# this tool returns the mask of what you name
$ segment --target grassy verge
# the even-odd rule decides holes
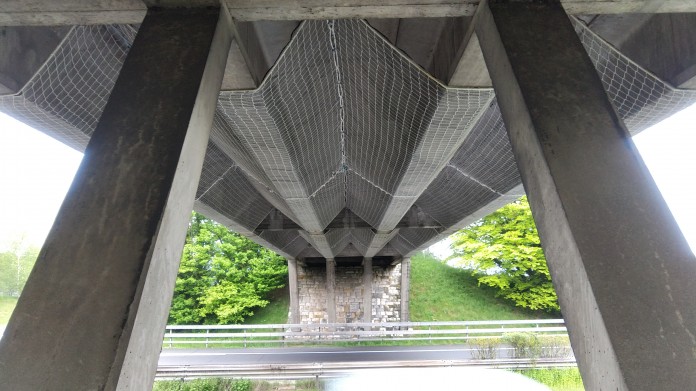
[[[578,368],[558,368],[556,369],[532,369],[515,371],[521,374],[548,386],[554,391],[585,391]]]
[[[289,302],[289,295],[287,286],[285,287],[269,293],[269,304],[265,307],[254,310],[254,315],[246,319],[243,323],[246,324],[284,324],[288,322]]]
[[[411,321],[418,321],[493,320],[530,319],[552,318],[552,316],[543,312],[528,311],[514,306],[508,302],[495,297],[495,290],[485,286],[479,286],[475,277],[471,276],[469,271],[448,266],[428,253],[415,255],[412,259],[410,302]]]
[[[10,317],[16,305],[18,299],[15,297],[10,297],[0,296],[0,325],[4,325],[8,323]]]
[[[260,380],[234,379],[211,378],[211,379],[156,381],[152,391],[268,391],[280,389],[290,389],[300,391],[318,391],[323,389],[322,383],[314,380],[306,380],[288,381],[272,382]]]

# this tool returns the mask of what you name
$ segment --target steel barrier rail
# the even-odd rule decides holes
[[[155,377],[160,380],[171,379],[188,379],[208,377],[241,377],[251,379],[257,378],[264,379],[277,379],[326,378],[342,376],[368,369],[447,367],[473,367],[511,369],[563,367],[571,367],[576,366],[575,358],[508,359],[478,360],[426,360],[422,361],[364,362],[305,363],[301,364],[266,364],[244,365],[193,365],[159,366]]]
[[[538,320],[472,321],[442,322],[399,322],[377,323],[289,324],[253,325],[171,325],[166,327],[163,345],[169,347],[184,345],[203,345],[207,346],[263,344],[310,344],[315,343],[328,344],[341,342],[398,341],[466,340],[474,338],[497,338],[509,333],[533,333],[539,335],[566,336],[567,332],[563,319],[543,319]]]

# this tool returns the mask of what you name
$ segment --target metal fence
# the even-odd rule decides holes
[[[343,344],[369,342],[387,342],[410,341],[414,344],[421,343],[452,343],[465,342],[470,339],[499,338],[510,333],[533,333],[537,335],[567,336],[567,332],[563,319],[546,319],[541,320],[467,321],[441,322],[400,322],[378,323],[288,324],[253,325],[213,325],[209,326],[189,325],[171,325],[166,327],[164,339],[164,347],[231,347],[280,346],[308,344]]]

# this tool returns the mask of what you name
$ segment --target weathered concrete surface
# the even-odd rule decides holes
[[[68,32],[70,27],[0,27],[0,95],[17,93],[24,85],[37,71],[55,49]]]
[[[677,87],[696,89],[696,13],[686,13],[684,14],[662,14],[652,15],[638,14],[616,15],[600,15],[591,22],[590,27],[632,60],[666,81]]]
[[[298,284],[297,261],[293,258],[287,258],[288,264],[289,283],[288,283],[290,299],[290,317],[289,322],[293,324],[297,324],[300,323],[299,295]]]
[[[406,322],[410,321],[410,312],[409,308],[410,300],[410,289],[411,267],[411,257],[404,257],[401,262],[401,284],[400,288],[401,292],[401,322]]]
[[[366,256],[363,260],[363,282],[362,286],[363,290],[363,322],[368,323],[372,322],[372,293],[373,271],[372,258]]]
[[[552,2],[496,2],[480,9],[477,31],[523,180],[568,327],[573,347],[586,387],[592,390],[696,390],[696,284],[696,261],[627,132],[614,110],[593,67],[562,8]]]
[[[188,221],[201,169],[230,41],[229,21],[221,17],[218,9],[150,11],[140,30],[85,154],[83,161],[39,257],[0,345],[0,375],[3,390],[144,390],[151,389]]]
[[[336,302],[335,298],[336,278],[336,263],[335,259],[331,258],[326,258],[326,289],[327,295],[326,299],[327,317],[329,323],[336,323]]]
[[[221,0],[230,10],[231,16],[239,21],[268,20],[291,20],[357,18],[392,18],[447,17],[469,16],[473,14],[480,0],[468,0],[462,1],[422,0],[418,1],[406,0],[371,1],[359,0],[346,1],[342,0],[305,0],[289,2],[283,2],[276,0]],[[149,0],[145,2],[138,0],[70,0],[57,2],[49,0],[5,0],[0,12],[0,25],[51,25],[139,23],[145,14],[146,4],[164,6],[185,6],[210,4],[211,0]],[[569,14],[661,13],[696,12],[696,3],[690,0],[619,0],[607,1],[585,0],[560,0]]]

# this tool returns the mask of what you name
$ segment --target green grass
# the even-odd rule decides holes
[[[16,305],[18,299],[15,297],[10,297],[0,296],[0,325],[4,325],[8,323],[10,317]]]
[[[514,371],[548,386],[554,391],[583,391],[585,390],[578,368],[560,368],[555,369],[531,369]]]
[[[271,391],[281,388],[286,389],[291,386],[293,390],[301,391],[318,391],[323,389],[323,382],[314,380],[296,380],[274,381],[257,380],[212,378],[208,379],[156,381],[152,391]]]
[[[516,307],[509,302],[495,297],[495,290],[486,286],[478,286],[477,280],[467,270],[451,267],[428,253],[420,253],[411,258],[411,275],[410,302],[411,321],[446,321],[469,320],[502,320],[552,318],[549,314],[542,312],[535,312]]]
[[[254,315],[246,319],[242,324],[284,324],[288,322],[289,300],[289,292],[287,286],[274,291],[269,294],[269,303],[266,307],[260,308],[254,310]]]

